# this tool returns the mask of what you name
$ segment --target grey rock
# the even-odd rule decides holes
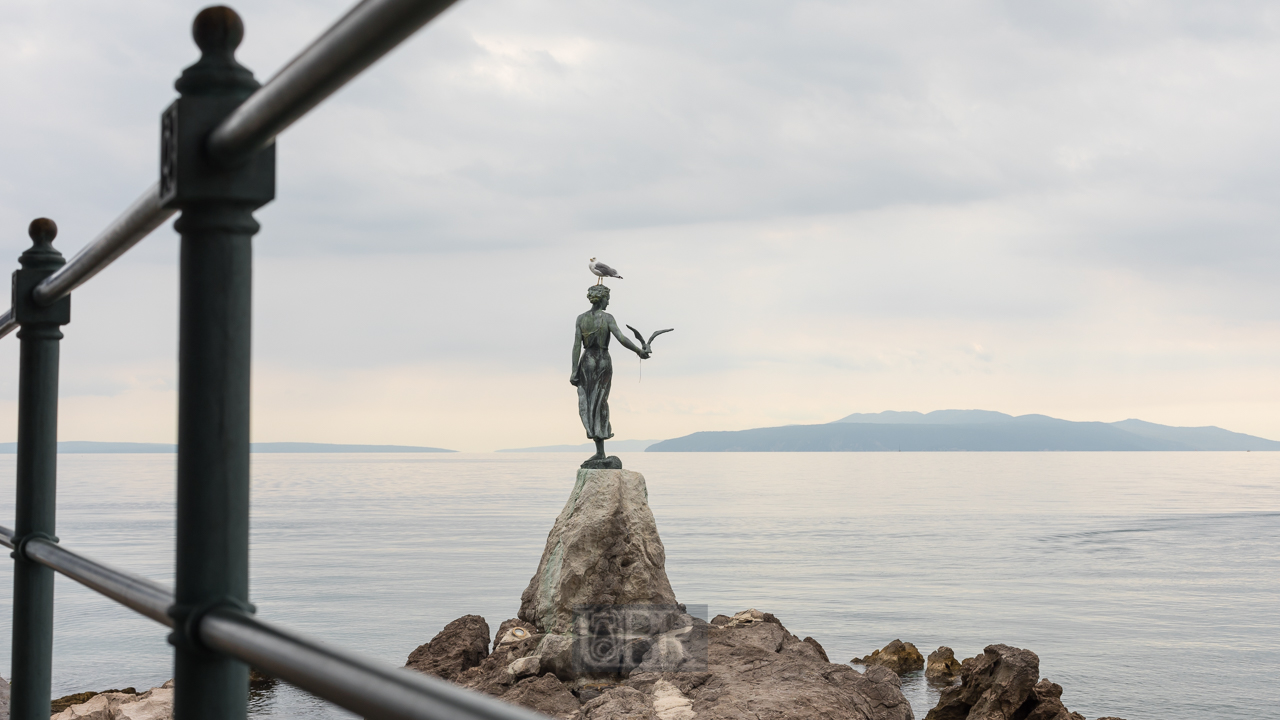
[[[704,621],[687,615],[673,617],[673,627],[648,639],[649,648],[638,665],[628,670],[628,674],[644,672],[679,672],[686,673],[706,670],[708,626]]]
[[[587,720],[660,720],[653,706],[651,696],[633,688],[627,687],[615,687],[605,691],[582,707],[583,717]]]
[[[10,696],[10,683],[6,680],[0,677],[0,720],[9,720]]]
[[[483,617],[476,615],[467,615],[449,623],[429,642],[416,648],[409,656],[405,666],[423,673],[451,680],[467,670],[478,666],[489,654],[490,631],[487,623]]]
[[[943,690],[938,705],[928,713],[926,720],[1086,720],[1080,714],[1069,711],[1061,701],[1063,690],[1061,686],[1046,679],[1038,679],[1038,657],[1031,651],[1003,645],[991,645],[985,648],[982,655],[964,660],[960,671],[961,684]]]
[[[642,474],[625,470],[583,470],[579,470],[575,486],[548,537],[538,569],[522,595],[518,617],[536,626],[543,633],[567,633],[572,626],[575,606],[635,605],[676,605],[676,600],[665,571],[665,551],[647,500],[647,489]]]
[[[526,658],[533,658],[532,662],[524,664],[526,667],[534,662],[538,664],[537,674],[544,674],[547,670],[541,666],[541,659],[536,656],[536,651],[545,636],[532,634],[528,637],[510,642],[496,644],[491,653],[477,665],[462,672],[454,677],[452,681],[465,687],[497,696],[503,695],[520,679],[507,671],[514,661]],[[502,627],[508,627],[507,633],[511,628],[525,625],[521,620],[504,622]]]
[[[691,659],[705,663],[705,669],[692,671],[683,659],[678,665],[684,671],[652,671],[643,663],[624,678],[595,678],[578,676],[572,669],[572,636],[549,634],[497,646],[488,658],[453,678],[455,683],[561,718],[581,720],[915,720],[897,675],[886,668],[872,665],[862,674],[849,666],[827,662],[818,642],[794,637],[773,615],[740,613],[743,622],[713,626],[694,619],[692,625],[673,628],[672,633],[691,626],[706,634],[704,657]],[[537,661],[539,677],[517,678]],[[562,680],[557,669],[572,680]]]
[[[855,658],[850,662],[867,666],[883,666],[900,675],[910,672],[921,670],[925,664],[924,657],[912,643],[904,643],[896,638],[882,649],[873,651],[870,655],[862,658]]]
[[[926,679],[935,683],[950,683],[961,673],[961,663],[955,658],[953,649],[942,645],[928,656],[925,672]]]
[[[864,675],[850,667],[826,662],[817,648],[789,633],[781,623],[770,615],[771,622],[760,621],[743,624],[708,625],[708,665],[706,673],[664,673],[660,675],[691,699],[698,720],[847,720],[915,720],[897,675],[883,667],[870,667]],[[626,684],[641,687],[654,682],[653,674],[635,674]]]
[[[542,636],[534,652],[535,656],[539,658],[541,672],[551,672],[564,681],[571,681],[577,678],[578,674],[575,670],[573,652],[573,636],[566,634],[548,634]]]
[[[525,677],[537,675],[540,669],[540,660],[535,656],[530,656],[516,659],[507,666],[506,672],[511,676],[512,680],[521,679]]]
[[[804,637],[803,642],[810,644],[815,649],[819,656],[824,661],[829,662],[829,658],[825,650],[817,640],[811,637]]]
[[[1033,652],[1001,644],[987,646],[982,655],[963,661],[961,672],[961,684],[943,690],[938,703],[926,716],[926,720],[1015,720],[1015,715],[1031,696],[1038,677],[1038,656]]]
[[[512,630],[523,629],[531,635],[539,635],[537,628],[530,623],[514,618],[505,621],[501,623],[494,637],[494,646],[495,650],[498,646],[528,638],[519,638],[512,634]]]
[[[173,681],[171,680],[161,686],[139,693],[110,691],[99,693],[94,693],[82,703],[72,704],[51,716],[51,720],[173,720]]]
[[[577,720],[582,717],[578,699],[555,676],[548,674],[540,677],[527,678],[521,681],[501,696],[504,701],[540,712],[558,720]]]
[[[1034,705],[1030,701],[1021,709],[1026,710],[1030,705],[1030,712],[1026,715],[1025,720],[1086,720],[1080,714],[1069,711],[1060,700],[1063,690],[1061,686],[1046,679],[1042,679],[1033,687]]]
[[[673,683],[665,679],[660,679],[654,685],[652,701],[654,711],[661,720],[696,720],[697,715],[693,710],[693,701]]]

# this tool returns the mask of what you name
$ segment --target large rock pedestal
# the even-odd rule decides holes
[[[863,674],[846,665],[832,664],[817,640],[792,636],[772,614],[751,610],[708,622],[691,616],[677,602],[665,571],[665,553],[648,500],[644,476],[623,469],[582,469],[566,504],[549,535],[537,571],[522,596],[519,618],[502,622],[487,656],[481,640],[488,627],[481,617],[467,616],[453,623],[411,657],[409,666],[562,720],[913,720],[897,675],[881,667],[871,667]]]
[[[562,635],[571,632],[575,608],[586,606],[646,605],[675,606],[676,599],[665,571],[665,553],[648,500],[645,478],[640,473],[618,469],[580,469],[572,493],[549,534],[538,569],[522,596],[518,617],[534,625],[542,633]]]

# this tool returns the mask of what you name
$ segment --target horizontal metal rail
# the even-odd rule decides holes
[[[232,164],[273,142],[276,136],[451,5],[457,0],[362,0],[253,94],[212,132],[206,149],[217,162]],[[177,210],[160,207],[158,183],[147,189],[126,211],[58,271],[38,285],[33,294],[40,305],[51,305],[97,274],[170,218]],[[0,338],[18,327],[11,310],[0,316]]]
[[[439,679],[385,665],[272,626],[237,610],[219,609],[204,615],[199,628],[200,639],[211,649],[230,656],[369,719],[374,720],[549,720],[546,716],[459,687]],[[173,591],[148,579],[117,570],[41,538],[32,538],[23,545],[26,556],[172,629],[174,621],[166,612],[173,601]],[[13,530],[0,526],[0,544],[14,549]]]
[[[40,283],[32,292],[37,303],[46,306],[53,304],[87,281],[139,242],[176,213],[176,209],[164,208],[159,204],[159,187],[158,183],[149,188],[121,215],[61,268]]]
[[[161,207],[159,203],[159,183],[148,188],[129,208],[61,268],[37,285],[32,292],[37,303],[46,306],[53,304],[87,281],[130,249],[175,214],[177,210]],[[0,316],[0,339],[18,327],[12,308]]]
[[[173,627],[173,620],[167,613],[168,607],[173,604],[173,594],[169,589],[150,580],[121,571],[99,562],[85,557],[43,538],[33,538],[25,543],[24,552],[27,557],[48,567],[151,619],[169,627]],[[0,543],[13,549],[12,530],[0,526]]]
[[[367,718],[378,720],[436,720],[457,718],[495,720],[547,720],[546,716],[508,704],[435,678],[400,669],[391,669],[379,663],[282,631],[237,610],[220,609],[205,615],[200,628],[200,637],[208,647],[239,659],[255,667]]]
[[[454,3],[457,0],[363,0],[248,98],[211,133],[206,150],[216,162],[231,165],[270,144],[276,136],[314,107]]]

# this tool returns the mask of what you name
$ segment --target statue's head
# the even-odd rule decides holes
[[[607,304],[610,296],[610,291],[608,287],[603,285],[593,285],[588,290],[587,295],[587,299],[594,305],[601,302]]]

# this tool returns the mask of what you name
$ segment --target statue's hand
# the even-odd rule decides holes
[[[570,377],[569,381],[571,385],[576,387],[580,385],[580,381],[576,372]]]
[[[641,359],[649,359],[651,355],[651,352],[641,350],[638,354]]]

